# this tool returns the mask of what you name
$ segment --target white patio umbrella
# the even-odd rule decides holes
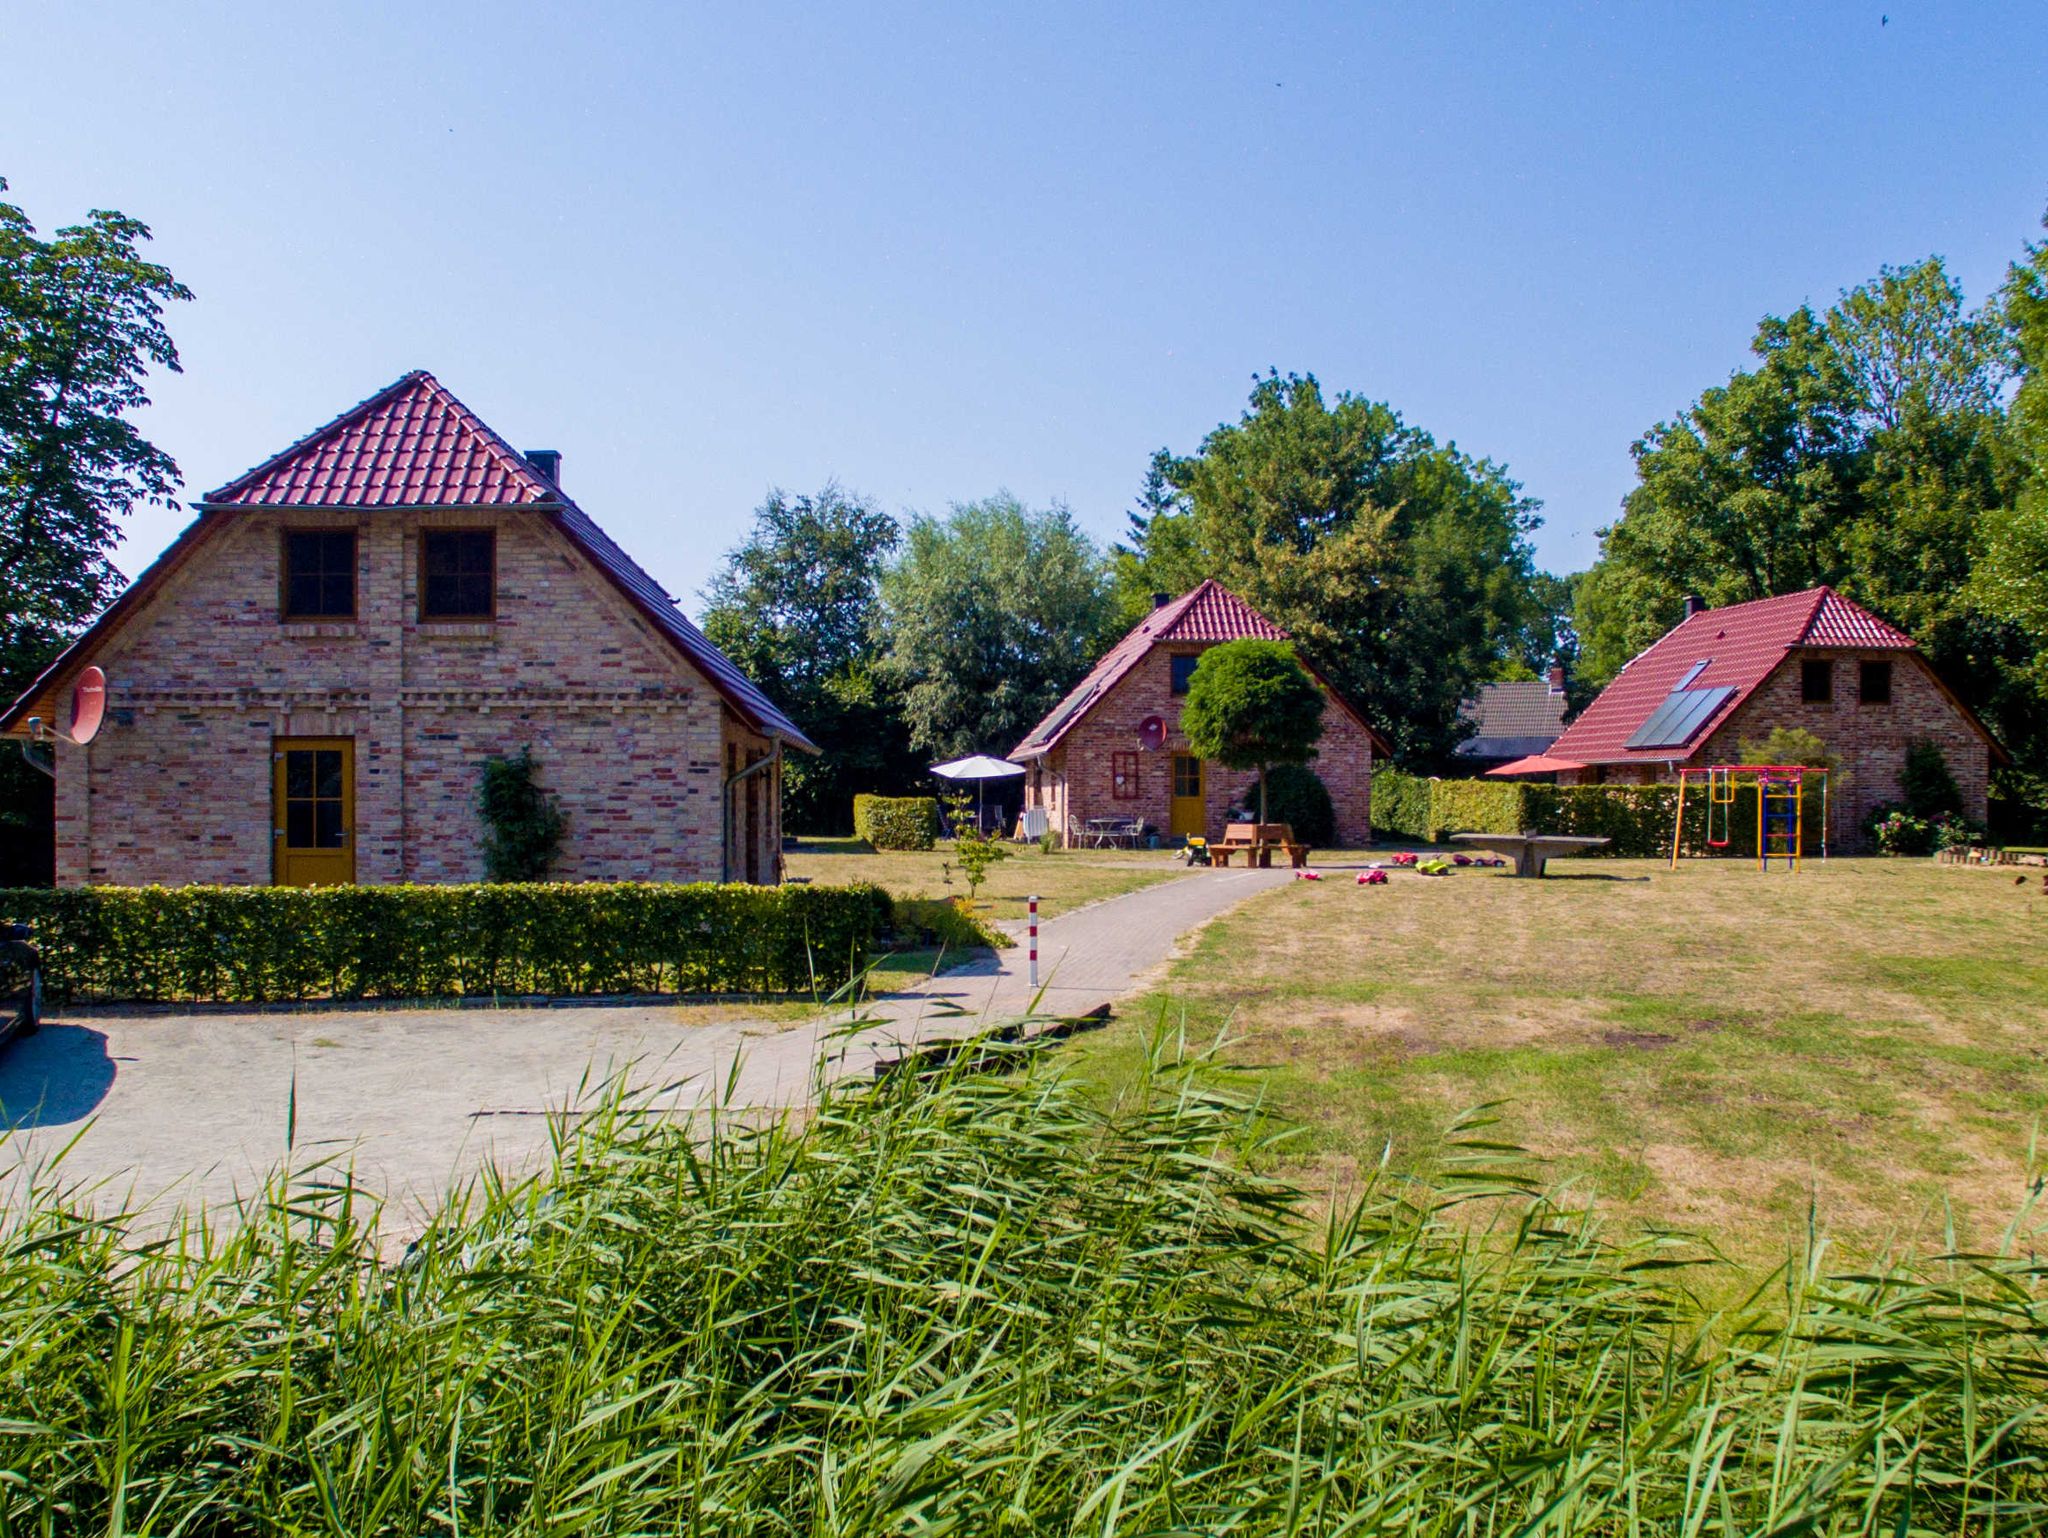
[[[985,755],[975,755],[929,767],[933,775],[955,781],[973,781],[976,785],[977,831],[982,826],[982,803],[984,782],[993,779],[1003,779],[1022,775],[1027,772],[1024,766]]]

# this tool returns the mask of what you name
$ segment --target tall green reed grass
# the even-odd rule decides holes
[[[2042,1268],[2029,1254],[1954,1256],[1857,1275],[1824,1275],[1818,1245],[1731,1318],[1702,1318],[1685,1291],[1691,1252],[1668,1239],[1621,1243],[1540,1192],[1480,1116],[1452,1131],[1444,1174],[1426,1188],[1381,1179],[1340,1212],[1313,1221],[1304,1194],[1269,1173],[1276,1128],[1162,1039],[1144,1092],[1105,1109],[1064,1079],[1043,1050],[993,1047],[935,1072],[828,1090],[812,1113],[766,1122],[716,1114],[689,1125],[651,1115],[622,1087],[558,1135],[552,1167],[534,1182],[459,1190],[400,1260],[376,1206],[333,1168],[305,1169],[234,1223],[190,1217],[168,1231],[90,1214],[54,1186],[0,1240],[0,1535],[318,1533],[1048,1534],[2021,1533],[2045,1527]]]

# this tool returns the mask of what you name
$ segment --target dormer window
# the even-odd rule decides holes
[[[420,616],[422,620],[491,620],[495,611],[495,538],[492,530],[427,529],[422,531],[420,563]]]

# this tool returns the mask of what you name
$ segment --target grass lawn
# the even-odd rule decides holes
[[[1042,854],[1035,845],[1012,846],[1013,856],[994,865],[979,895],[987,916],[999,920],[1025,918],[1027,897],[1038,893],[1042,919],[1188,873],[1165,851],[1076,850]],[[947,840],[928,852],[874,852],[862,840],[807,838],[785,856],[788,875],[825,885],[869,881],[899,897],[965,897],[968,887]]]
[[[1081,1071],[1112,1087],[1130,1074],[1146,1025],[1165,1008],[1196,1032],[1230,1031],[1228,1058],[1261,1068],[1265,1092],[1307,1128],[1296,1156],[1312,1182],[1344,1188],[1390,1144],[1396,1168],[1426,1169],[1437,1134],[1461,1110],[1500,1100],[1501,1136],[1531,1149],[1610,1214],[1709,1233],[1735,1258],[1776,1258],[1805,1231],[1810,1198],[1825,1229],[1859,1253],[1895,1240],[1920,1251],[1947,1241],[1993,1245],[2022,1202],[2034,1167],[2029,1143],[2048,1100],[2048,906],[2039,874],[1911,861],[1843,860],[1763,875],[1744,862],[1555,861],[1543,883],[1466,869],[1436,881],[1398,872],[1387,887],[1361,888],[1348,879],[1278,888],[1209,927],[1155,996],[1073,1050]]]

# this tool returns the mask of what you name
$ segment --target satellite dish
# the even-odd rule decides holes
[[[85,745],[96,736],[104,720],[107,682],[103,671],[98,666],[88,666],[80,674],[73,687],[65,736],[74,744]]]
[[[1142,747],[1148,750],[1156,750],[1163,745],[1165,738],[1165,724],[1162,717],[1156,715],[1145,718],[1139,725],[1138,732]]]

